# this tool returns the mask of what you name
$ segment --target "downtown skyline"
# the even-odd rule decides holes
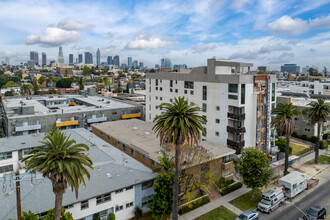
[[[146,65],[151,67],[160,63],[160,59],[164,57],[170,58],[174,64],[186,63],[190,67],[206,65],[205,58],[215,57],[255,63],[254,69],[261,65],[266,65],[273,69],[278,69],[285,63],[296,63],[302,67],[306,65],[319,67],[319,71],[325,66],[329,67],[330,29],[330,16],[329,11],[330,1],[277,1],[265,0],[261,1],[247,0],[223,1],[162,1],[158,2],[148,1],[128,2],[112,1],[97,1],[93,2],[85,1],[5,1],[0,1],[0,7],[4,9],[0,17],[1,21],[0,48],[0,60],[4,60],[8,57],[12,65],[29,60],[29,51],[47,52],[47,60],[57,60],[58,47],[62,46],[66,63],[71,53],[75,57],[88,51],[94,55],[99,47],[101,52],[101,62],[106,62],[107,56],[113,56],[117,54],[125,60],[129,57],[143,61]]]

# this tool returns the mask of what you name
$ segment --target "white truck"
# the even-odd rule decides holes
[[[270,213],[275,209],[280,206],[281,206],[284,201],[284,197],[283,188],[281,187],[273,187],[262,194],[261,199],[261,200],[258,204],[258,209],[263,212]]]
[[[301,192],[307,188],[307,180],[311,178],[307,175],[296,171],[294,171],[289,174],[283,177],[278,180],[278,185],[282,187],[283,187],[284,193],[285,196],[291,199]]]

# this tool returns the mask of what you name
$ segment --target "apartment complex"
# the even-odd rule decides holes
[[[89,169],[90,175],[90,180],[86,180],[86,189],[82,183],[79,188],[79,196],[77,200],[75,193],[68,188],[63,197],[63,205],[67,211],[71,212],[74,219],[85,220],[102,219],[106,220],[109,213],[114,213],[117,220],[131,219],[134,215],[134,209],[137,205],[144,211],[148,211],[147,204],[151,203],[154,192],[152,188],[156,174],[150,169],[142,164],[94,135],[85,129],[80,128],[63,131],[69,136],[77,141],[77,143],[86,143],[89,147],[88,155],[92,159],[94,168],[93,170]],[[20,172],[21,206],[22,211],[26,211],[30,210],[41,217],[47,214],[48,210],[54,208],[55,199],[50,180],[42,177],[40,173],[35,174],[25,173],[25,163],[21,163],[20,159],[24,157],[34,146],[39,146],[45,134],[21,136],[0,139],[0,183],[2,190],[0,194],[0,219],[16,219],[16,198],[14,176],[14,172]]]
[[[277,83],[278,87],[283,90],[285,91],[285,90],[296,93],[305,93],[311,95],[326,95],[330,96],[330,79],[326,78],[321,79],[308,81],[310,80],[296,81],[282,81]]]
[[[152,129],[153,125],[150,123],[137,119],[132,119],[130,120],[106,122],[92,125],[92,132],[96,135],[119,149],[124,153],[132,157],[151,169],[156,168],[159,164],[158,157],[162,155],[161,151],[165,149],[160,146],[159,139]],[[215,179],[221,178],[226,180],[233,178],[234,168],[234,164],[230,156],[235,153],[235,150],[216,144],[205,141],[201,141],[200,146],[208,152],[207,156],[202,161],[196,161],[200,158],[194,158],[194,162],[186,158],[182,165],[182,169],[185,169],[187,175],[200,175],[199,178],[204,178],[203,174],[207,169],[209,174]],[[173,156],[174,149],[165,146],[167,153]],[[197,150],[190,154],[196,154]],[[205,156],[205,154],[199,154],[197,155]]]
[[[91,130],[90,124],[123,119],[136,118],[142,118],[143,116],[142,106],[122,102],[117,100],[96,96],[68,95],[60,95],[58,96],[23,97],[3,98],[2,103],[2,116],[3,128],[6,136],[16,136],[44,132],[48,131],[53,127],[57,127],[62,130],[65,129],[82,127]]]
[[[207,119],[206,126],[206,133],[202,134],[204,140],[232,148],[239,154],[244,146],[251,147],[255,146],[259,149],[270,151],[270,121],[271,109],[275,107],[276,95],[275,91],[276,85],[276,75],[252,75],[249,68],[254,65],[250,63],[235,62],[224,60],[208,59],[207,66],[203,66],[179,72],[172,72],[146,73],[146,122],[152,122],[154,118],[163,111],[158,107],[161,103],[173,101],[175,97],[183,96],[188,99],[189,104],[196,104],[202,108],[201,115]]]

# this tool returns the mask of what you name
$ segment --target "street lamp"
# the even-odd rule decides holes
[[[299,207],[288,201],[285,201],[286,204],[290,204],[296,208],[302,213],[303,213],[306,218],[309,219],[307,215],[306,216],[305,212],[302,211]]]

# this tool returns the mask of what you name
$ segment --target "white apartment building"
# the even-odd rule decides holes
[[[85,129],[79,128],[66,130],[64,132],[78,143],[86,143],[89,147],[88,155],[92,159],[94,170],[89,169],[90,175],[90,180],[86,179],[86,189],[82,183],[79,188],[79,196],[77,200],[74,192],[72,192],[70,186],[65,192],[63,198],[63,205],[67,211],[71,212],[74,219],[83,220],[90,220],[97,219],[106,220],[109,213],[114,213],[117,220],[124,220],[134,217],[134,207],[139,206],[144,212],[148,210],[147,205],[151,203],[154,192],[152,188],[156,174],[152,170],[128,155],[125,154],[116,148]],[[42,177],[41,173],[33,174],[25,172],[25,163],[21,163],[20,159],[26,155],[34,146],[39,146],[45,134],[35,134],[37,135],[16,136],[0,139],[0,186],[2,190],[0,193],[0,219],[17,219],[16,210],[15,173],[19,172],[20,177],[21,205],[21,211],[31,211],[41,217],[47,214],[48,210],[54,208],[55,198],[50,180]]]
[[[163,111],[158,107],[161,103],[173,101],[175,97],[183,96],[187,98],[190,104],[196,104],[202,108],[201,115],[207,119],[206,126],[206,133],[202,135],[202,140],[205,140],[235,149],[239,155],[243,147],[255,147],[270,151],[270,116],[271,108],[275,107],[275,103],[276,99],[275,95],[276,75],[254,75],[250,74],[250,68],[253,64],[212,59],[208,59],[207,66],[203,66],[191,69],[184,72],[168,72],[146,73],[146,122],[153,122],[154,118]],[[248,69],[244,74],[244,68]]]
[[[302,81],[284,81],[278,82],[278,86],[281,90],[286,91],[288,91],[298,93],[305,93],[311,95],[315,94],[316,95],[330,95],[330,79],[326,78],[323,79],[311,81],[306,80]]]

